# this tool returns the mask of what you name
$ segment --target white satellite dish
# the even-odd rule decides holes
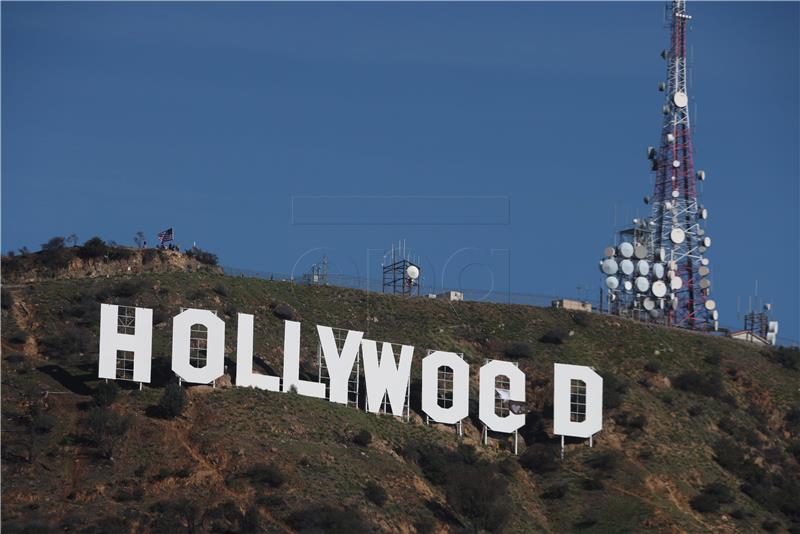
[[[671,260],[668,264],[669,270],[674,271],[678,270],[677,269],[677,263],[675,260]]]
[[[680,163],[681,164],[679,160],[673,160],[672,164],[674,168],[676,168],[680,167]]]
[[[683,285],[683,282],[681,277],[676,275],[671,278],[670,282],[670,286],[673,291],[676,291],[681,289]]]
[[[698,272],[700,275],[701,276],[708,276],[710,272],[710,269],[707,267],[703,265],[701,265],[698,270]]]
[[[637,290],[642,293],[646,292],[649,288],[649,281],[644,277],[640,276],[635,279],[635,286]]]
[[[610,276],[606,278],[606,284],[608,288],[614,290],[615,288],[616,290],[619,285],[619,281],[616,277],[612,276]]]
[[[699,236],[703,236],[705,234],[705,230],[701,228],[698,228],[697,231],[697,235]]]
[[[628,276],[632,275],[634,271],[634,265],[631,260],[625,259],[620,262],[619,266],[622,273]]]
[[[678,300],[679,299],[675,298],[671,300],[671,305],[673,309],[677,309],[678,307]]]
[[[653,283],[652,287],[652,291],[655,296],[661,298],[665,296],[667,292],[667,288],[665,282],[658,280]]]
[[[706,289],[710,287],[711,283],[712,282],[708,279],[706,278],[702,278],[699,283],[699,287],[702,289]]]
[[[715,300],[709,299],[705,301],[705,308],[710,311],[711,311],[715,310],[716,306]]]
[[[654,265],[653,263],[653,272],[654,276],[658,279],[662,279],[664,276],[664,268],[663,264],[659,263],[655,263]]]
[[[704,181],[705,179],[705,171],[701,170],[698,170],[696,174],[697,178],[701,181]]]
[[[665,261],[666,256],[666,252],[665,248],[660,248],[657,255],[660,262],[661,260],[661,262]]]
[[[671,192],[673,198],[678,198],[680,194],[678,190],[673,190],[672,193]]]
[[[708,218],[708,210],[705,208],[703,208],[700,213],[700,214],[701,219],[705,219],[704,220]]]
[[[416,280],[419,276],[420,272],[418,267],[414,265],[409,265],[406,270],[406,273],[408,277],[412,280]]]
[[[604,248],[604,254],[605,256],[610,258],[614,256],[615,251],[614,247],[609,247],[611,246]]]
[[[655,302],[650,298],[648,297],[643,300],[643,306],[645,310],[650,311],[654,309],[655,307]]]
[[[701,259],[701,263],[704,267],[705,266],[709,265],[710,261],[708,258],[703,258]]]
[[[711,238],[708,236],[707,236],[703,238],[703,246],[705,246],[707,248],[711,246]]]
[[[650,315],[653,319],[659,319],[662,314],[661,310],[657,309],[654,309],[649,311]]]
[[[616,294],[612,293],[610,296],[610,300],[613,301],[615,301],[617,297],[616,298]]]
[[[669,143],[673,143],[675,141],[675,137],[672,133],[668,133],[667,136],[667,140]]]
[[[627,280],[624,283],[624,289],[629,292],[632,291],[633,287],[633,285],[631,281]]]
[[[768,332],[772,332],[773,334],[777,335],[779,323],[778,321],[769,321],[768,324]]]
[[[634,248],[634,256],[639,259],[643,259],[647,257],[647,249],[645,246],[641,245],[636,245]]]
[[[607,259],[602,262],[601,270],[608,275],[612,275],[616,274],[618,270],[618,266],[617,262],[613,259]]]
[[[664,205],[666,210],[671,210],[672,208],[672,202],[670,201],[666,201]]]
[[[703,253],[705,253],[707,249],[706,247],[701,245],[701,246],[698,247],[698,252],[702,254]]]
[[[637,264],[637,270],[639,274],[643,276],[647,276],[650,270],[650,268],[649,263],[645,260],[640,260]]]
[[[688,96],[683,91],[677,91],[673,96],[673,102],[677,107],[682,108],[686,107],[688,103]]]
[[[625,258],[629,258],[633,255],[634,249],[633,245],[628,242],[622,242],[618,247],[619,253]]]
[[[718,320],[719,314],[717,310],[713,310],[711,314],[711,316],[714,321]]]
[[[685,238],[685,233],[682,229],[678,228],[673,228],[670,233],[670,238],[674,244],[680,244],[684,242]]]

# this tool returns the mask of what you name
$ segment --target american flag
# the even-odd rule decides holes
[[[161,245],[165,243],[173,240],[174,235],[173,228],[170,228],[158,233],[157,236]]]

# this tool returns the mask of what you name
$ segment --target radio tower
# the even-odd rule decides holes
[[[691,16],[686,14],[686,0],[674,0],[669,5],[671,46],[661,54],[667,61],[667,81],[658,87],[667,93],[663,110],[664,116],[659,151],[648,150],[656,176],[652,202],[653,244],[655,255],[667,263],[670,281],[677,276],[681,279],[670,284],[673,297],[667,316],[669,324],[694,329],[712,329],[716,320],[715,303],[709,298],[710,288],[708,261],[703,256],[712,241],[705,234],[704,223],[708,213],[698,202],[697,181],[706,179],[704,171],[694,172],[693,149],[688,105],[687,76],[686,32]]]
[[[710,298],[709,260],[703,256],[712,243],[704,228],[709,213],[698,201],[697,182],[705,179],[704,171],[695,172],[688,105],[686,66],[686,28],[691,17],[685,12],[685,0],[672,0],[668,5],[671,46],[661,54],[667,61],[667,81],[659,84],[659,90],[666,92],[666,101],[662,109],[664,116],[659,150],[649,146],[647,153],[655,179],[653,198],[645,197],[645,203],[652,203],[651,217],[633,219],[633,225],[617,231],[615,247],[606,247],[600,268],[604,275],[610,313],[648,321],[654,321],[697,330],[716,330],[718,315],[715,302]]]

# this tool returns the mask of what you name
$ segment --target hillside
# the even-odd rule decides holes
[[[399,298],[339,288],[302,286],[202,272],[142,272],[136,276],[78,277],[19,284],[16,273],[2,293],[2,531],[135,532],[455,532],[487,530],[501,532],[707,532],[800,531],[800,360],[796,350],[763,350],[742,342],[600,316],[525,306]],[[228,369],[235,367],[235,316],[238,311],[256,314],[256,350],[265,368],[282,369],[282,328],[288,305],[301,319],[304,372],[316,376],[314,324],[363,330],[369,338],[415,345],[411,423],[299,396],[231,387],[190,386],[183,415],[168,419],[156,407],[172,377],[169,367],[172,316],[182,307],[214,309],[226,322]],[[418,407],[420,360],[429,348],[462,352],[471,364],[472,399],[477,399],[476,371],[485,358],[517,359],[528,378],[529,413],[519,457],[509,453],[509,439],[496,435],[488,447],[480,445],[475,405],[460,443],[451,427],[424,425]],[[113,400],[96,377],[100,301],[155,308],[153,383],[143,388],[123,387]],[[563,462],[552,434],[552,363],[591,364],[605,379],[604,428],[590,449],[585,442],[569,442]]]

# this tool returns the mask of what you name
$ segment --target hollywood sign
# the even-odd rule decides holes
[[[414,350],[413,346],[403,344],[397,356],[390,342],[382,342],[379,355],[378,342],[363,337],[363,332],[348,330],[342,348],[338,348],[332,327],[317,326],[320,347],[329,376],[328,401],[347,405],[348,399],[348,384],[357,355],[361,355],[367,396],[366,410],[380,414],[384,399],[388,399],[392,415],[402,416],[409,392],[410,373]],[[117,305],[101,304],[99,363],[99,378],[119,379],[120,361],[125,362],[126,379],[149,384],[151,377],[152,337],[152,308],[125,308],[125,315]],[[224,375],[225,323],[210,310],[186,309],[173,318],[171,370],[183,381],[194,384],[211,384]],[[590,367],[555,363],[554,368],[554,435],[590,438],[602,429],[602,378]],[[309,397],[326,398],[326,383],[300,379],[300,322],[285,321],[282,377],[261,374],[253,372],[254,315],[238,313],[235,386],[296,393]],[[435,423],[456,424],[468,417],[470,365],[457,353],[437,350],[422,358],[422,410]],[[492,360],[479,369],[479,418],[490,431],[512,434],[525,424],[525,414],[509,412],[499,417],[495,408],[496,395],[500,393],[505,401],[521,406],[526,401],[526,376],[516,365],[508,361]],[[191,363],[190,354],[191,329],[200,324],[207,331],[205,365],[198,367]],[[445,408],[438,403],[438,374],[444,366],[452,372],[452,404]],[[498,377],[505,377],[509,388],[501,392],[495,388]]]

